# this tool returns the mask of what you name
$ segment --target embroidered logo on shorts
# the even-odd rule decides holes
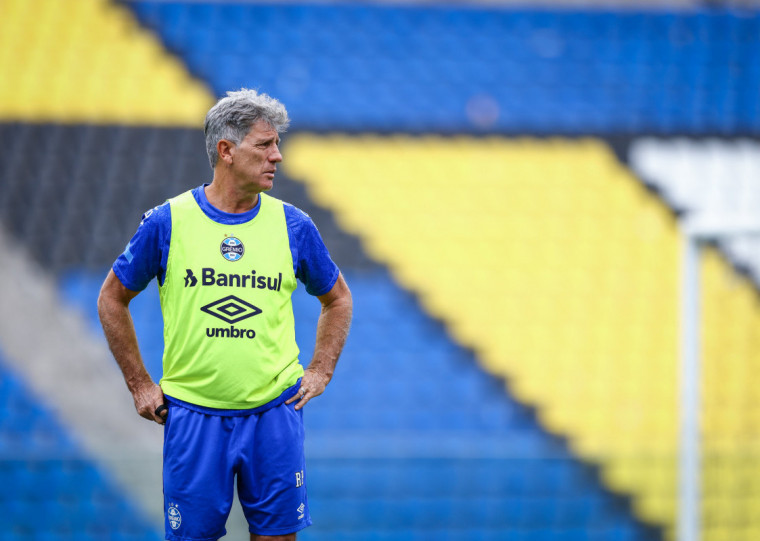
[[[297,511],[299,514],[298,518],[299,520],[304,518],[305,504],[303,503],[301,503],[299,507],[298,506]]]
[[[179,510],[177,504],[170,504],[167,510],[167,518],[170,525],[173,530],[180,528],[182,518]]]

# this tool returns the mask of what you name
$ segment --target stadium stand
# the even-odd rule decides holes
[[[606,133],[714,133],[757,132],[760,127],[760,107],[756,98],[760,84],[760,63],[756,62],[760,19],[757,10],[703,6],[633,10],[629,7],[530,9],[516,7],[436,5],[430,6],[240,4],[236,2],[173,2],[137,1],[129,4],[145,25],[158,31],[168,48],[182,55],[191,71],[208,82],[218,96],[229,89],[253,85],[288,102],[296,129],[407,132]]]
[[[159,429],[148,430],[140,418],[134,415],[131,397],[124,393],[124,381],[116,365],[103,361],[111,356],[102,338],[90,331],[85,320],[73,310],[61,304],[55,277],[38,265],[22,246],[0,229],[0,294],[3,300],[0,304],[0,340],[5,354],[4,360],[10,371],[30,388],[32,397],[44,397],[45,408],[49,409],[81,447],[81,453],[98,461],[96,466],[118,485],[122,497],[139,503],[149,520],[161,519],[161,433]]]
[[[140,125],[198,126],[211,101],[208,91],[201,82],[189,76],[181,62],[163,52],[161,45],[151,33],[141,28],[127,8],[109,0],[88,0],[71,3],[62,3],[55,0],[3,0],[3,19],[0,23],[0,67],[4,83],[0,88],[0,116],[7,121],[42,122],[54,120],[67,123],[85,122],[99,125],[113,123]]]
[[[41,400],[32,393],[20,379],[7,368],[5,359],[0,356],[0,505],[4,511],[0,515],[0,537],[3,541],[80,539],[84,541],[108,539],[123,541],[153,541],[160,538],[147,520],[120,492],[114,484],[80,448]]]
[[[355,275],[348,275],[357,296],[357,322],[353,335],[359,351],[347,350],[346,380],[336,379],[334,398],[319,405],[308,422],[320,436],[314,435],[317,477],[371,476],[365,483],[355,481],[352,501],[380,499],[385,512],[362,529],[346,519],[344,491],[317,491],[312,497],[317,510],[321,507],[329,521],[322,531],[315,527],[315,538],[329,539],[336,534],[355,539],[368,538],[384,528],[388,538],[425,538],[423,527],[438,517],[440,533],[454,529],[463,538],[474,534],[467,527],[477,522],[486,538],[498,539],[507,526],[518,535],[539,534],[550,539],[552,530],[573,524],[573,519],[560,517],[543,531],[537,519],[505,526],[498,509],[511,503],[499,496],[500,487],[516,486],[507,493],[512,500],[541,491],[541,498],[534,503],[537,513],[551,513],[552,501],[580,497],[600,502],[588,508],[587,528],[601,539],[613,529],[621,539],[644,539],[655,535],[625,516],[625,505],[594,482],[594,473],[572,459],[566,450],[538,427],[530,412],[504,395],[500,385],[478,371],[472,358],[458,348],[403,294],[365,257],[355,241],[326,219],[318,221],[340,264]],[[104,269],[130,236],[140,214],[198,171],[207,171],[205,159],[192,152],[190,139],[201,149],[203,141],[191,130],[34,126],[7,125],[4,132],[6,141],[17,141],[19,152],[6,170],[10,179],[24,173],[27,182],[16,182],[4,193],[3,216],[11,219],[6,224],[22,238],[39,237],[39,249],[32,253],[43,264],[60,272],[63,296],[91,316],[93,332],[99,332],[93,307]],[[56,183],[46,181],[38,189],[36,216],[61,211],[55,237],[45,236],[43,228],[30,232],[33,222],[17,210],[22,205],[21,190],[46,175],[44,171],[75,152],[85,156],[122,155],[114,166],[103,160],[87,162],[71,177],[74,188],[114,213],[121,213],[125,225],[104,230],[99,242],[74,230],[101,232],[104,212],[80,212],[75,198],[65,199],[68,210],[46,209],[45,203],[56,200]],[[429,494],[409,499],[407,483],[435,486],[439,477],[470,468],[483,468],[470,438],[484,438],[495,457],[491,464],[499,464],[491,495],[481,500],[481,511],[492,518],[485,522],[472,510],[447,523],[446,506],[463,496],[464,485],[454,484],[428,505],[427,518],[409,522],[402,518],[386,525],[387,518],[407,504],[409,513],[433,497]],[[133,312],[147,364],[154,377],[160,377],[161,337],[155,287],[134,301]],[[184,167],[166,175],[144,150],[156,139],[182,156]],[[315,215],[321,211],[310,203],[301,184],[279,178],[277,192]],[[377,465],[394,472],[396,478],[383,500],[370,481]],[[36,140],[50,161],[38,163],[24,158],[22,141]],[[301,334],[313,325],[313,300],[311,319],[303,298],[297,306]],[[427,408],[409,416],[408,409],[420,399],[406,381],[421,380],[417,386]],[[347,437],[344,449],[334,447],[332,429],[340,433],[360,431],[361,436]],[[334,455],[356,448],[352,466],[345,471]],[[74,268],[73,262],[53,255],[86,252],[87,258]],[[550,464],[548,479],[532,480],[542,463]],[[396,446],[384,446],[386,459],[376,457],[382,441],[394,442]],[[416,449],[416,460],[402,459],[406,451]],[[345,397],[357,402],[357,408],[345,409]],[[389,343],[388,336],[405,337],[404,343]],[[360,449],[374,449],[375,457],[368,459]],[[309,351],[309,338],[301,340],[303,351]],[[450,439],[448,448],[441,448],[440,439]],[[72,243],[59,249],[60,238]],[[460,396],[460,403],[447,400],[452,395]],[[398,313],[405,313],[403,325],[398,322]],[[398,407],[383,406],[389,398]],[[372,385],[379,380],[388,380],[383,386]],[[428,477],[414,473],[421,467]],[[483,398],[491,404],[487,409],[482,405]],[[99,272],[81,272],[89,267]]]
[[[751,517],[757,517],[758,510],[752,503],[746,483],[754,477],[750,472],[758,466],[756,447],[758,425],[749,373],[760,359],[760,334],[757,329],[760,316],[757,287],[760,282],[760,242],[757,237],[739,236],[718,241],[717,246],[721,253],[745,278],[728,273],[716,250],[707,256],[703,269],[708,283],[724,285],[719,290],[713,289],[704,293],[703,341],[706,383],[703,389],[706,463],[704,517],[726,538],[733,538],[737,529],[747,530],[747,539],[759,535],[757,525]],[[671,206],[685,216],[694,215],[724,223],[736,217],[756,217],[760,208],[760,147],[755,140],[705,139],[699,140],[683,138],[672,140],[641,138],[632,144],[628,154],[629,163],[639,176],[656,189]],[[717,386],[706,382],[721,382]]]
[[[5,179],[5,188],[0,196],[0,215],[5,227],[20,238],[34,238],[39,243],[33,253],[39,263],[55,271],[78,267],[102,269],[105,262],[116,258],[137,227],[141,214],[172,195],[208,180],[210,172],[207,158],[196,151],[204,146],[202,133],[199,129],[147,127],[7,123],[0,126],[0,141],[7,151],[0,155],[0,171]],[[56,235],[47,234],[51,221],[56,224]],[[35,159],[41,153],[46,159]]]
[[[419,295],[426,309],[443,320],[459,342],[474,348],[485,368],[506,378],[515,397],[537,406],[544,426],[570,437],[571,447],[590,461],[602,465],[607,486],[635,496],[636,514],[653,523],[674,524],[675,501],[678,241],[674,214],[617,161],[610,148],[595,140],[412,137],[404,136],[324,137],[301,135],[290,140],[287,172],[305,180],[315,201],[334,209],[342,226],[363,238],[372,256],[388,263],[399,282]],[[728,400],[726,396],[748,396],[750,383],[742,374],[758,361],[760,303],[753,283],[735,277],[726,261],[712,253],[705,263],[705,383],[719,378],[727,363],[735,363],[731,389],[705,384],[705,475],[708,488],[720,482],[716,463],[736,465],[730,471],[748,471],[738,463],[757,464],[750,456],[756,421],[750,404]],[[720,539],[729,515],[714,510],[731,498],[735,505],[751,505],[742,492],[728,492],[704,499],[707,539]],[[756,530],[735,526],[730,535],[751,539]]]
[[[653,138],[640,138],[632,145],[628,158],[632,168],[639,176],[658,190],[671,207],[687,215],[699,215],[703,218],[749,217],[755,216],[760,208],[760,143],[747,139],[737,141],[713,139],[699,141],[683,138],[675,140],[661,140]],[[748,273],[756,283],[760,285],[760,238],[738,237],[724,242],[722,248],[734,265]]]
[[[310,500],[317,521],[303,539],[338,540],[476,539],[642,541],[673,537],[675,499],[677,214],[694,203],[673,196],[671,156],[691,162],[701,148],[714,171],[731,155],[750,156],[752,144],[730,139],[668,148],[670,134],[756,137],[760,129],[758,40],[760,15],[755,8],[623,9],[475,6],[319,5],[83,0],[65,8],[53,0],[5,0],[0,25],[0,68],[7,77],[0,91],[0,223],[22,246],[17,257],[34,259],[57,277],[64,302],[80,307],[99,335],[92,307],[103,273],[135,229],[140,214],[170,195],[209,178],[198,127],[212,96],[240,86],[256,87],[285,101],[293,117],[293,133],[285,136],[285,176],[278,173],[276,194],[312,213],[353,288],[357,304],[356,325],[331,391],[309,408]],[[709,252],[703,262],[705,446],[703,520],[706,541],[754,540],[760,537],[756,394],[751,385],[760,350],[757,284],[734,271],[731,262],[752,277],[752,256],[745,246]],[[133,307],[151,373],[160,375],[159,315],[153,285]],[[31,508],[20,493],[5,494],[16,536],[28,540]],[[308,354],[316,305],[300,293],[295,301],[301,350]],[[600,137],[627,135],[618,153],[642,179],[635,178]],[[0,468],[14,480],[26,475],[20,462],[0,461]],[[65,525],[43,534],[52,541],[69,538]],[[19,437],[0,424],[0,442]],[[515,138],[514,134],[596,138]]]

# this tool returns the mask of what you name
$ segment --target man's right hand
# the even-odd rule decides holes
[[[157,408],[165,404],[164,395],[160,386],[152,382],[151,383],[138,387],[133,393],[133,397],[136,409],[139,415],[146,419],[151,420],[161,425],[165,424],[167,412],[165,408],[159,417],[156,413]]]
[[[140,292],[130,290],[124,286],[114,272],[110,270],[102,286],[97,302],[98,312],[108,344],[121,370],[128,388],[132,395],[137,412],[143,417],[162,425],[165,423],[166,414],[159,411],[160,415],[156,414],[156,408],[164,404],[164,396],[160,386],[154,383],[146,369],[140,354],[133,322],[129,310],[130,301]]]

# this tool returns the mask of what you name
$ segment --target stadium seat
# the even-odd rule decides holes
[[[498,114],[485,125],[499,130],[546,133],[596,131],[608,133],[710,131],[724,132],[757,127],[759,111],[750,97],[760,84],[758,70],[748,67],[737,74],[728,74],[729,67],[715,58],[752,56],[750,42],[739,35],[749,35],[758,28],[757,18],[704,9],[689,17],[657,12],[609,13],[581,10],[556,13],[525,10],[453,9],[443,15],[430,10],[343,6],[256,6],[245,9],[230,4],[202,10],[190,3],[167,9],[147,0],[130,4],[141,21],[158,31],[220,92],[229,88],[252,85],[288,96],[297,127],[379,130],[477,130],[482,126],[477,116],[464,114],[463,107],[473,95],[492,95]],[[232,71],[229,65],[195,62],[200,52],[211,57],[218,52],[240,56],[250,45],[245,30],[250,23],[257,27],[257,44],[265,53],[276,51],[288,66],[300,66],[302,81],[311,91],[295,91],[283,81],[290,76],[249,58]],[[325,106],[311,107],[314,96],[329,96],[337,92],[343,99],[319,101]],[[322,51],[329,60],[317,62],[312,51]],[[692,35],[699,35],[702,42],[693,42]],[[476,46],[476,58],[467,53]],[[699,87],[700,93],[686,92]]]
[[[540,420],[553,431],[571,435],[572,448],[603,466],[604,477],[615,490],[636,495],[635,508],[649,523],[672,524],[675,506],[675,393],[677,240],[673,215],[610,157],[610,153],[591,141],[490,140],[483,144],[431,138],[365,137],[361,148],[355,139],[301,137],[290,141],[288,172],[305,180],[315,198],[331,206],[345,225],[363,236],[374,254],[389,264],[400,281],[419,294],[423,305],[443,320],[460,342],[474,347],[485,367],[508,378],[510,391],[526,402],[540,404]],[[727,272],[721,260],[708,259],[705,278],[711,300],[705,305],[707,351],[715,351],[716,359],[748,359],[753,356],[749,328],[724,323],[738,317],[749,324],[760,312],[748,289],[742,286],[727,295],[718,272]],[[735,441],[749,431],[750,416],[737,413],[748,376],[728,376],[723,363],[719,378],[725,382],[706,397],[706,418],[713,443]],[[373,159],[384,163],[393,151],[416,149],[414,164],[403,162],[393,174],[404,186],[404,202],[392,190],[365,201],[353,177],[359,166],[366,178],[374,178]],[[476,197],[453,197],[446,183],[461,176],[468,179],[468,191]],[[467,156],[471,171],[459,172],[446,155]],[[732,413],[719,414],[711,400]],[[487,160],[480,157],[482,146],[491,152]],[[468,296],[450,294],[467,286]],[[437,231],[427,231],[428,223],[438,223]],[[594,218],[574,220],[578,212]],[[489,202],[497,202],[494,214],[489,213]],[[340,157],[328,164],[321,156]],[[424,213],[416,209],[425,200]],[[418,234],[409,238],[410,227]]]
[[[91,461],[77,446],[51,413],[42,406],[43,402],[35,397],[18,377],[6,369],[4,360],[0,358],[0,486],[0,503],[4,510],[0,515],[0,529],[3,539],[44,539],[50,541],[61,541],[65,539],[89,539],[95,530],[97,539],[115,539],[118,531],[130,532],[134,539],[154,540],[158,537],[141,515],[99,474]]]
[[[384,438],[351,444],[341,451],[359,454],[384,443],[402,452],[410,433],[433,439],[454,433],[472,439],[446,448],[454,454],[493,452],[478,448],[479,437],[504,436],[494,447],[523,458],[567,448],[550,434],[566,435],[569,447],[600,469],[609,487],[634,497],[634,508],[650,523],[671,526],[674,511],[675,395],[677,236],[673,214],[621,166],[611,151],[595,140],[439,137],[324,136],[325,131],[575,134],[754,133],[760,125],[760,69],[755,59],[760,17],[751,9],[640,10],[549,9],[440,6],[267,5],[138,1],[127,6],[93,0],[65,9],[54,0],[8,1],[0,27],[5,50],[30,53],[3,55],[0,65],[10,78],[0,92],[0,117],[23,124],[0,125],[12,157],[0,162],[4,182],[0,203],[4,225],[19,238],[38,239],[34,257],[55,271],[75,269],[61,281],[65,296],[92,310],[103,271],[122,248],[146,208],[207,179],[209,171],[195,139],[169,129],[26,124],[31,121],[196,125],[211,101],[210,93],[188,75],[185,65],[218,93],[250,85],[285,99],[297,130],[310,129],[322,136],[295,135],[293,176],[305,181],[317,203],[333,208],[343,229],[358,234],[373,257],[392,268],[392,276],[350,275],[358,319],[334,388],[344,402],[325,396],[307,413],[316,432],[380,429]],[[355,464],[337,478],[347,480],[319,503],[335,523],[313,536],[326,539],[427,539],[435,516],[450,520],[451,531],[436,530],[439,539],[585,539],[643,539],[655,535],[596,500],[598,478],[576,459],[563,464],[519,458],[490,464],[492,470],[433,461],[385,468],[389,493],[370,501],[363,482],[376,463]],[[760,420],[752,377],[760,348],[756,289],[729,269],[732,262],[758,284],[759,252],[753,240],[726,243],[705,258],[705,379],[722,383],[705,391],[705,447],[725,462],[706,460],[706,480],[722,495],[706,503],[708,539],[751,539],[757,527],[738,519],[759,514],[737,480],[720,469],[756,477],[742,458],[754,444]],[[756,142],[679,139],[670,147],[657,140],[630,155],[635,172],[677,212],[713,205],[722,212],[751,211],[760,202]],[[0,394],[0,450],[14,455],[29,446],[39,451],[76,449],[46,412]],[[10,473],[0,463],[0,474],[25,482],[30,498],[38,492],[43,469],[59,497],[77,484],[98,500],[105,482],[89,469],[70,475],[38,465]],[[153,285],[133,306],[150,373],[160,378],[161,340]],[[369,513],[355,501],[365,501],[395,525],[393,530],[358,521]],[[315,316],[297,330],[307,360]],[[502,514],[503,493],[531,495]],[[106,527],[96,524],[76,538],[103,538]],[[92,501],[90,513],[107,516],[111,507]],[[351,528],[344,530],[340,510],[345,499]],[[99,279],[82,279],[83,264]],[[141,538],[139,532],[124,531],[123,539]],[[411,493],[402,510],[393,502]],[[159,40],[135,23],[133,13]],[[484,378],[481,367],[501,378]],[[480,486],[490,497],[475,499]],[[61,226],[50,236],[49,221]],[[164,46],[182,57],[166,56]]]

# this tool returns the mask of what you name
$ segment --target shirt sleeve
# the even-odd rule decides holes
[[[320,296],[330,291],[336,282],[340,272],[338,267],[333,261],[316,226],[308,215],[299,209],[289,204],[284,205],[289,238],[293,259],[295,275],[305,286],[308,293],[315,296]]]
[[[144,213],[136,232],[122,253],[114,263],[112,268],[116,276],[127,289],[134,291],[143,291],[154,277],[158,277],[159,283],[163,285],[168,257],[168,246],[171,230],[171,215],[170,206],[167,202]]]

